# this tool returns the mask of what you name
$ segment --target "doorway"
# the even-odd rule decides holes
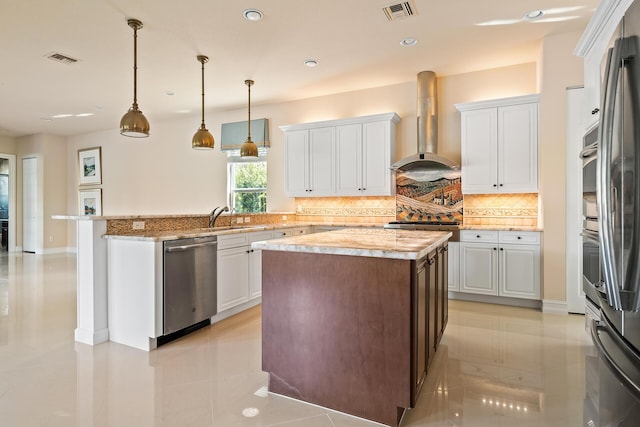
[[[16,247],[15,231],[16,225],[16,155],[10,154],[0,153],[0,253],[5,253],[9,251],[15,251]]]

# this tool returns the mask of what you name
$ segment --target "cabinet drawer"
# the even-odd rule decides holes
[[[517,244],[540,245],[540,232],[532,232],[510,231],[500,231],[499,236],[499,243]]]
[[[263,231],[265,232],[260,232],[248,233],[248,242],[251,243],[258,241],[260,241],[269,240],[273,238],[273,231]]]
[[[225,249],[243,246],[247,246],[249,242],[247,233],[237,233],[239,234],[225,235],[218,235],[218,249]]]
[[[498,231],[494,230],[461,230],[460,235],[460,242],[471,242],[494,243],[498,243],[499,238]]]
[[[310,231],[308,227],[303,227],[305,228],[292,228],[276,230],[274,232],[274,238],[287,237],[301,235],[306,234]]]

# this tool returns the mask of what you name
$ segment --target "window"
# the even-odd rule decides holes
[[[238,213],[261,212],[266,212],[267,202],[267,163],[265,158],[265,161],[251,162],[229,162],[229,194],[230,204]]]

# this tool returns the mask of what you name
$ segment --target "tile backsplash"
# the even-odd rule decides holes
[[[394,196],[385,196],[373,197],[331,197],[295,198],[296,214],[297,220],[303,222],[311,222],[369,224],[381,225],[395,220],[396,210],[396,202]]]
[[[524,194],[482,195],[464,195],[464,225],[491,225],[532,226],[534,227],[538,225],[538,193],[526,193]]]

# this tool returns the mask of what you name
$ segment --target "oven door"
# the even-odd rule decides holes
[[[602,276],[600,258],[600,244],[597,231],[584,229],[582,233],[583,245],[582,257],[583,277],[583,290],[586,295],[596,306],[600,307],[599,300],[600,302],[598,289],[602,284]]]

